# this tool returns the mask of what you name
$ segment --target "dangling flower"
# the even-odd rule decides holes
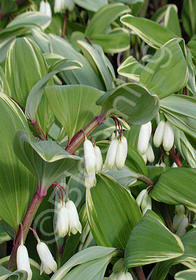
[[[145,189],[141,191],[136,199],[136,201],[139,207],[140,206],[141,208],[144,215],[147,211],[147,210],[151,210],[152,208],[152,202],[150,196],[148,195],[148,191]]]
[[[95,159],[96,157],[95,166],[95,171],[96,173],[100,172],[102,168],[103,162],[101,151],[99,147],[95,145],[94,147]]]
[[[173,146],[174,142],[174,132],[172,127],[171,124],[167,121],[165,124],[163,139],[163,147],[165,151],[170,151]]]
[[[139,153],[142,155],[146,153],[148,148],[149,142],[151,135],[152,129],[152,125],[150,121],[148,122],[147,123],[142,125],[140,129],[138,140],[138,146],[137,148]]]
[[[147,159],[150,163],[154,162],[155,158],[153,150],[151,145],[149,144],[148,148],[146,153]]]
[[[75,204],[72,202],[74,201],[68,200],[65,205],[68,212],[69,222],[69,233],[71,233],[75,235],[78,231],[80,233],[82,232],[82,228],[81,223],[80,223],[78,214]]]
[[[85,168],[87,175],[91,175],[95,174],[96,162],[96,158],[94,148],[92,142],[90,140],[86,139],[84,142],[84,162]]]
[[[93,175],[89,175],[85,173],[84,178],[84,184],[86,188],[90,189],[92,187],[96,185],[96,179],[95,172]]]
[[[44,242],[38,241],[37,247],[37,251],[41,261],[40,273],[41,275],[44,271],[47,274],[49,274],[56,271],[57,269],[57,264],[54,259],[48,247]]]
[[[32,276],[32,272],[30,266],[28,252],[26,247],[24,247],[26,246],[22,244],[18,246],[16,260],[17,266],[17,270],[23,270],[27,272],[28,276],[27,280],[31,280]]]
[[[52,17],[52,14],[50,5],[46,0],[46,2],[42,0],[40,3],[40,6],[39,11],[45,14],[45,15],[49,15],[47,16]]]
[[[118,141],[116,137],[115,139],[112,140],[108,149],[106,156],[104,167],[107,169],[112,170],[114,168],[115,164],[116,157],[118,145]]]
[[[118,142],[117,151],[116,153],[115,164],[118,169],[122,169],[125,164],[126,159],[127,155],[128,148],[127,143],[127,138],[122,135],[120,140]]]
[[[165,126],[165,121],[163,120],[161,121],[160,121],[155,131],[154,135],[153,140],[155,147],[158,147],[156,148],[160,147],[163,141],[163,138]]]
[[[128,272],[120,272],[118,273],[112,273],[109,278],[111,280],[133,280],[132,275]]]
[[[182,236],[186,233],[186,228],[189,222],[188,223],[188,219],[184,213],[185,213],[185,209],[183,205],[176,205],[175,209],[176,211],[176,213],[173,219],[173,227],[176,231],[176,234],[181,237]]]
[[[56,232],[58,235],[58,236],[63,238],[64,237],[68,234],[69,230],[69,220],[68,211],[65,205],[65,202],[62,202],[61,200],[61,202],[57,204],[57,213],[56,228]]]
[[[60,12],[58,13],[65,12],[67,10],[72,11],[74,7],[74,0],[55,0],[54,7],[54,12],[56,13]]]

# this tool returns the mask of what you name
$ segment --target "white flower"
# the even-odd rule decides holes
[[[56,229],[56,233],[57,233],[59,237],[64,237],[68,234],[69,230],[69,220],[68,211],[66,207],[64,202],[61,202],[57,204],[57,214]]]
[[[50,18],[52,15],[51,8],[49,3],[42,0],[40,3],[40,6],[39,11],[45,14],[46,16],[47,14]]]
[[[150,121],[148,122],[147,123],[142,125],[140,129],[138,140],[138,146],[137,148],[140,154],[142,155],[146,153],[148,148],[149,142],[151,135],[152,129],[152,125]]]
[[[155,158],[153,150],[151,145],[149,144],[148,148],[146,153],[147,159],[150,163],[154,162]]]
[[[162,145],[164,132],[165,126],[165,121],[163,120],[161,121],[160,122],[157,127],[154,134],[153,140],[155,147],[158,147],[156,148],[160,147],[161,143]]]
[[[85,174],[84,177],[84,183],[85,187],[89,189],[94,186],[96,185],[96,178],[95,173],[92,175]]]
[[[188,219],[184,214],[183,217],[183,218],[180,223],[177,229],[176,234],[180,237],[182,237],[186,232],[186,228],[188,225],[189,224]]]
[[[74,201],[68,200],[65,205],[68,211],[69,223],[69,233],[76,234],[77,232],[81,233],[82,232],[82,228],[81,223],[80,223],[78,214],[75,204],[72,202]]]
[[[19,245],[18,249],[17,250],[16,262],[17,264],[17,270],[23,270],[27,272],[28,276],[27,280],[31,280],[32,276],[32,272],[30,266],[28,252],[25,246],[26,245]]]
[[[109,278],[109,279],[114,280],[133,280],[132,275],[128,272],[121,272],[117,273],[112,273]]]
[[[146,153],[141,155],[146,165],[147,161],[147,154]]]
[[[56,13],[61,12],[65,12],[67,10],[72,11],[74,7],[74,1],[72,0],[55,0],[54,7],[55,14]]]
[[[95,165],[95,171],[96,173],[100,172],[102,168],[103,162],[101,151],[99,147],[98,146],[94,146],[94,151],[96,160]]]
[[[128,148],[127,143],[127,138],[122,135],[120,140],[119,140],[116,153],[115,164],[118,169],[122,169],[125,164],[126,159],[127,155]]]
[[[176,214],[180,215],[181,214],[185,214],[185,209],[184,205],[177,205],[176,204],[175,209]]]
[[[47,245],[43,242],[41,242],[39,241],[37,245],[37,251],[41,261],[40,273],[41,275],[44,271],[46,274],[50,274],[51,272],[55,272],[57,269],[57,265]]]
[[[145,189],[141,191],[136,199],[136,201],[139,207],[140,206],[141,208],[144,215],[147,211],[147,210],[151,210],[152,208],[152,202],[150,196],[148,195],[148,191]]]
[[[93,175],[95,173],[96,159],[94,148],[92,142],[90,140],[86,139],[84,142],[84,161],[86,173],[89,175]]]
[[[170,151],[173,146],[174,142],[174,132],[172,127],[170,123],[168,122],[166,122],[165,125],[163,139],[163,147],[165,151]]]
[[[107,169],[112,170],[114,168],[115,164],[116,157],[118,144],[118,140],[116,138],[112,140],[108,149],[106,156],[104,167]]]
[[[186,228],[189,222],[188,223],[188,219],[185,214],[185,207],[182,205],[176,205],[175,207],[175,211],[176,213],[173,219],[173,227],[176,231],[176,234],[181,237],[182,236],[186,233]]]

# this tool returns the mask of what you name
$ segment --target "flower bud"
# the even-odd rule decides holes
[[[40,273],[41,275],[44,271],[47,274],[49,274],[56,271],[57,269],[57,265],[47,245],[43,242],[38,242],[37,246],[36,248],[41,261]]]
[[[96,179],[95,172],[93,175],[89,175],[85,174],[84,177],[84,183],[85,187],[89,189],[94,186],[96,185]]]
[[[181,214],[185,214],[185,209],[184,205],[177,205],[176,204],[175,209],[176,214],[180,215]]]
[[[75,204],[72,202],[74,201],[68,200],[65,205],[67,210],[68,210],[69,224],[69,233],[71,233],[75,235],[78,231],[80,233],[82,232],[82,228],[81,223],[80,223],[78,214]]]
[[[67,10],[72,11],[74,7],[74,0],[55,0],[54,7],[55,14],[56,13],[60,12],[65,12]]]
[[[108,149],[105,162],[104,167],[107,169],[112,170],[114,168],[115,164],[116,155],[117,151],[118,144],[118,140],[116,138],[112,140]]]
[[[146,153],[147,159],[150,163],[154,162],[155,158],[153,150],[151,145],[149,144],[148,148]]]
[[[69,218],[67,209],[64,202],[62,202],[57,204],[57,213],[56,228],[56,232],[58,235],[58,236],[63,238],[64,237],[68,234],[69,230]]]
[[[142,125],[140,129],[138,140],[138,146],[137,148],[139,152],[141,155],[145,154],[148,148],[149,142],[151,135],[152,129],[152,125],[150,121],[148,122],[147,123]]]
[[[162,144],[163,140],[164,131],[165,127],[165,122],[163,119],[158,125],[155,131],[153,139],[154,146],[158,148]]]
[[[122,169],[125,164],[125,160],[126,161],[128,146],[127,148],[127,141],[126,137],[122,136],[121,137],[121,138],[118,143],[116,155],[115,162],[115,164],[118,169]]]
[[[174,132],[172,127],[170,123],[168,122],[166,122],[165,125],[164,133],[163,138],[163,147],[165,151],[170,151],[173,146],[174,142]]]
[[[17,270],[23,270],[27,272],[28,276],[27,280],[31,280],[32,276],[32,272],[30,266],[28,252],[25,246],[25,245],[22,244],[21,246],[20,244],[17,250],[16,262],[17,264]]]
[[[94,151],[96,160],[95,165],[95,171],[96,173],[100,172],[102,168],[103,162],[101,151],[99,147],[98,146],[94,146]]]
[[[183,218],[180,223],[177,229],[176,234],[180,237],[182,237],[186,232],[186,227],[188,226],[189,222],[188,223],[188,219],[184,214]]]
[[[51,8],[49,3],[42,0],[40,3],[40,6],[39,11],[44,14],[49,16],[50,18],[52,15]]]
[[[120,272],[118,273],[112,273],[109,278],[111,280],[133,280],[132,275],[128,272]]]
[[[152,208],[152,202],[150,196],[148,195],[148,191],[145,189],[141,191],[136,199],[136,201],[139,207],[140,206],[141,208],[144,215],[147,211],[147,210],[151,210]]]
[[[84,161],[86,173],[89,175],[93,175],[95,173],[96,159],[96,158],[93,145],[91,141],[87,139],[84,142]]]

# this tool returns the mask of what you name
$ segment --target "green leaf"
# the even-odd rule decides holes
[[[161,175],[157,183],[154,187],[150,193],[151,197],[156,200],[162,202],[169,204],[182,204],[184,205],[192,211],[196,212],[196,188],[195,181],[196,169],[194,168],[185,168],[181,167],[183,168],[173,168],[167,171]]]
[[[71,155],[58,145],[54,142],[50,141],[31,142],[27,134],[23,131],[19,131],[16,135],[14,145],[15,151],[17,155],[21,161],[37,178],[40,188],[47,188],[58,179],[63,176],[70,176],[79,169],[80,158],[76,156]]]
[[[92,86],[101,90],[105,88],[104,85],[95,72],[86,58],[81,54],[74,49],[67,41],[63,39],[58,36],[50,34],[50,39],[51,49],[54,54],[56,54],[60,55],[64,58],[77,61],[83,65],[82,69],[77,69],[64,72],[61,73],[61,75],[64,80],[67,84],[80,84]]]
[[[147,176],[148,174],[147,168],[145,163],[143,159],[139,153],[133,148],[129,146],[128,148],[128,152],[126,162],[126,166],[131,170]]]
[[[128,30],[124,28],[115,28],[105,34],[93,34],[91,37],[92,41],[96,44],[100,45],[103,48],[104,52],[113,54],[114,53],[118,53],[128,49],[130,46],[130,39]]]
[[[92,233],[95,240],[98,245],[120,248],[124,249],[125,247],[131,231],[141,218],[141,213],[139,208],[135,200],[132,196],[131,193],[124,188],[116,181],[111,177],[105,174],[101,174],[97,176],[97,182],[96,187],[92,188],[86,192],[86,203],[88,218]]]
[[[93,87],[74,85],[68,86],[58,86],[48,87],[44,90],[47,97],[50,106],[55,116],[65,129],[69,139],[71,139],[75,133],[86,126],[96,116],[100,113],[100,107],[96,105],[96,101],[102,94],[102,92]]]
[[[125,249],[125,263],[128,268],[157,262],[174,258],[183,254],[184,250],[183,245],[179,237],[170,232],[157,215],[152,211],[148,210],[144,217],[140,221],[131,232],[127,245]]]
[[[137,61],[133,56],[130,56],[119,66],[118,70],[117,70],[119,74],[126,77],[136,81],[139,81],[141,73],[144,68],[144,66]]]
[[[75,0],[74,2],[79,6],[85,9],[96,12],[99,9],[108,3],[108,1],[106,0],[98,0],[100,1],[94,0]]]
[[[109,90],[113,88],[113,80],[110,72],[108,68],[106,63],[106,59],[104,55],[103,50],[98,46],[94,46],[94,47],[87,43],[82,41],[78,41],[78,43],[80,46],[84,55],[88,60],[91,65],[97,74],[103,81],[107,90]]]
[[[31,12],[26,12],[19,15],[12,20],[7,26],[7,28],[8,28],[12,27],[17,28],[25,26],[30,26],[28,27],[35,26],[44,29],[48,27],[51,21],[51,18],[48,16],[42,13],[34,11],[29,11]]]
[[[156,54],[152,57],[150,61],[144,69],[141,74],[140,78],[140,82],[150,90],[157,94],[161,98],[166,97],[172,93],[176,92],[182,88],[187,84],[188,78],[188,69],[187,64],[180,46],[177,39],[172,39],[157,50]]]
[[[191,52],[195,62],[196,60],[196,35],[192,37],[192,39],[188,42],[188,46]]]
[[[174,259],[170,260],[160,263],[156,264],[155,268],[154,268],[152,276],[152,280],[157,280],[157,279],[161,280],[165,280],[167,274],[172,266],[181,263],[187,266],[187,261],[189,261],[196,260],[196,229],[193,229],[188,232],[182,237],[182,240],[184,247],[185,250],[183,255]]]
[[[174,38],[177,38],[177,35],[172,32],[163,26],[155,22],[145,18],[134,17],[130,15],[126,15],[122,17],[121,18],[121,22],[127,26],[131,29],[149,45],[153,47],[154,48],[159,48],[168,41]]]
[[[104,173],[107,174],[111,176],[113,178],[120,184],[125,188],[134,183],[137,181],[137,177],[138,177],[136,173],[132,171],[126,166],[125,166],[120,170],[119,170],[116,168],[112,169],[114,170],[109,170]]]
[[[9,38],[4,39],[6,38],[4,38],[0,39],[0,50],[1,48],[0,57],[0,63],[4,62],[6,58],[8,50],[10,46],[14,39],[13,37]]]
[[[160,102],[160,107],[161,109],[164,113],[169,122],[173,123],[172,124],[195,138],[196,138],[196,109],[195,111],[196,105],[196,99],[193,97],[181,95],[175,95],[164,98]]]
[[[179,21],[178,16],[178,10],[176,5],[168,5],[165,15],[164,26],[175,34],[179,37],[181,37],[181,30]]]
[[[26,116],[28,119],[35,120],[36,118],[36,113],[41,100],[43,94],[44,88],[50,79],[56,74],[61,71],[69,70],[74,69],[81,67],[81,65],[79,62],[70,60],[64,59],[61,58],[54,63],[50,69],[50,71],[47,75],[37,82],[30,92],[27,98],[26,106],[25,111]]]
[[[96,260],[99,260],[104,258],[108,258],[111,253],[110,259],[112,255],[116,250],[115,248],[109,248],[97,246],[95,247],[91,247],[86,249],[79,252],[73,256],[52,276],[51,280],[66,279],[68,278],[64,278],[71,269],[78,265],[84,264],[88,264]],[[81,279],[82,280],[83,279],[79,278],[77,279]]]
[[[36,182],[31,173],[24,167],[16,156],[14,151],[13,144],[14,139],[15,135],[18,130],[24,130],[30,134],[27,122],[25,117],[23,113],[17,105],[8,97],[2,93],[0,93],[0,126],[2,138],[1,136],[0,141],[0,160],[1,164],[0,181],[1,198],[0,203],[0,217],[6,222],[10,225],[16,230],[17,230],[19,224],[22,220],[28,206],[28,204],[34,193],[36,189]]]
[[[103,7],[97,12],[95,14],[88,25],[86,29],[85,34],[88,37],[90,37],[96,34],[104,34],[107,30],[111,23],[117,19],[117,18],[126,13],[130,12],[130,10],[128,7],[121,3],[112,3],[107,5],[106,5]]]
[[[195,280],[196,278],[196,269],[187,269],[189,270],[181,271],[175,274],[174,279],[177,280]]]
[[[108,117],[114,114],[124,118],[128,124],[140,124],[145,123],[153,118],[156,114],[158,110],[159,106],[159,101],[156,95],[152,95],[146,88],[137,84],[133,84],[129,83],[130,84],[125,84],[120,86],[113,91],[110,95],[108,94],[104,95],[99,101],[98,99],[97,105],[102,103],[103,111]]]
[[[196,1],[194,0],[186,0],[183,2],[182,17],[183,26],[189,36],[192,37],[195,33],[196,35],[196,23],[195,19]]]
[[[190,50],[188,50],[187,55],[187,61],[189,73],[189,78],[188,82],[187,87],[191,92],[194,95],[196,95],[196,78],[195,80],[196,75],[196,71],[195,67],[193,63],[192,55]]]
[[[47,74],[47,66],[45,60],[41,51],[37,45],[31,40],[26,38],[17,38],[10,46],[6,61],[6,66],[5,70],[6,76],[10,89],[11,93],[11,97],[16,101],[24,108],[26,103],[27,96],[35,84],[43,77]],[[25,71],[23,70],[25,65]]]
[[[10,240],[11,238],[7,232],[6,229],[7,229],[7,225],[4,221],[0,219],[0,244]]]

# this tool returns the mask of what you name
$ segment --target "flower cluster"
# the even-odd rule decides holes
[[[80,223],[76,207],[72,200],[67,199],[69,200],[65,203],[64,201],[60,201],[57,205],[57,214],[56,229],[56,233],[57,233],[59,237],[64,237],[68,234],[76,234],[77,232],[81,233],[82,229],[81,223]]]
[[[42,0],[40,3],[40,6],[39,11],[44,14],[50,17],[52,16],[52,13],[50,5],[46,0],[46,2]]]
[[[54,12],[57,13],[61,13],[66,11],[67,10],[72,11],[74,7],[74,1],[72,0],[55,0],[54,7]]]
[[[182,236],[186,233],[186,228],[189,222],[188,223],[188,219],[186,215],[185,214],[185,207],[182,205],[176,205],[175,209],[176,213],[173,219],[173,228],[176,230],[176,234],[181,237]]]
[[[57,270],[57,264],[54,259],[47,245],[43,242],[41,242],[36,233],[36,237],[38,242],[36,249],[37,249],[37,252],[41,261],[40,273],[41,275],[44,271],[47,274],[51,274],[49,273],[54,272]],[[29,258],[27,249],[25,245],[23,244],[23,240],[17,250],[16,262],[17,264],[17,270],[23,270],[27,272],[28,276],[27,280],[31,280],[32,276],[32,272],[30,266]]]
[[[85,138],[84,145],[84,165],[85,169],[84,180],[84,185],[88,188],[89,188],[93,187],[96,183],[96,178],[95,174],[101,171],[103,163],[103,161],[101,151],[99,147],[95,145],[93,146],[92,142],[90,140],[86,139]]]
[[[163,145],[163,147],[165,151],[170,151],[173,146],[174,142],[174,132],[172,127],[170,123],[167,121],[162,120],[158,125],[155,131],[154,137],[153,140],[155,147],[159,148],[162,143]]]
[[[139,153],[140,153],[143,158],[145,163],[148,161],[151,162],[153,162],[155,158],[154,155],[154,153],[152,147],[150,143],[150,141],[152,130],[152,125],[150,121],[145,124],[142,125],[140,129],[138,140],[138,144],[137,148]]]

